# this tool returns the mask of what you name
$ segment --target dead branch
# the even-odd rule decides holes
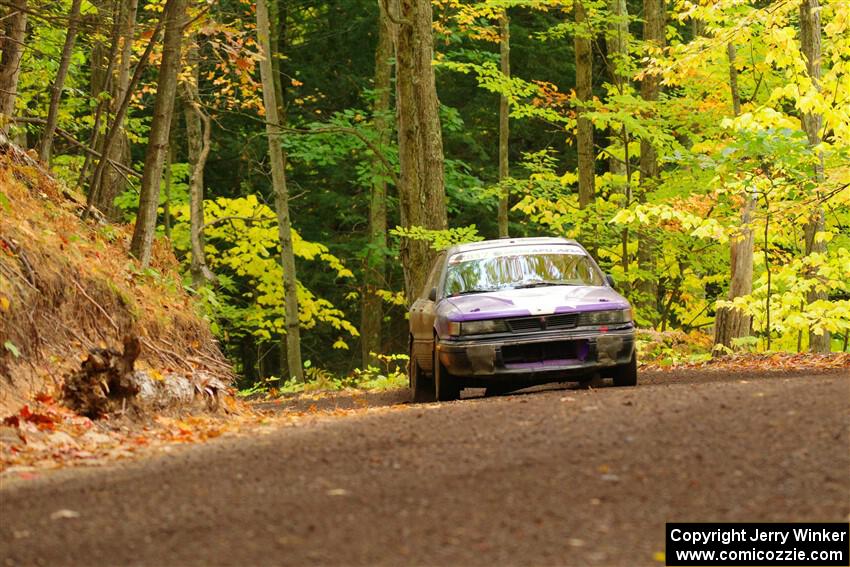
[[[72,281],[77,288],[83,295],[87,299],[94,305],[109,322],[116,331],[120,331],[120,328],[101,305],[98,303],[90,296],[76,279],[72,279]]]
[[[88,154],[99,159],[104,159],[104,156],[99,152],[93,149],[76,139],[72,134],[61,128],[57,128],[56,132],[61,137],[76,147]],[[141,178],[141,174],[130,168],[120,163],[110,159],[107,159],[108,164],[116,170],[116,172],[125,176],[132,176],[137,178]],[[46,120],[34,117],[14,117],[13,122],[41,125],[46,125]]]

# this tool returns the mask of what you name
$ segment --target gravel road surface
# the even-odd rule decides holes
[[[432,405],[401,405],[402,393],[381,394],[372,401],[387,408],[285,429],[250,438],[224,439],[119,467],[59,473],[28,481],[6,481],[0,490],[0,565],[465,565],[660,565],[666,521],[847,521],[850,514],[850,372],[815,375],[704,374],[692,371],[676,374],[645,374],[638,388],[558,389]],[[349,404],[345,397],[322,404]]]

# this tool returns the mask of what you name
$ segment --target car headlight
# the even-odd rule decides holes
[[[618,310],[607,310],[582,313],[580,317],[580,325],[588,326],[589,325],[599,325],[620,324],[632,321],[631,309],[620,309]]]
[[[448,331],[451,336],[489,334],[494,333],[507,332],[508,330],[505,322],[500,320],[478,320],[480,321],[458,322],[448,322]]]
[[[472,335],[494,333],[507,332],[507,327],[504,321],[500,320],[482,320],[478,321],[465,322],[461,324],[461,334],[466,335]]]

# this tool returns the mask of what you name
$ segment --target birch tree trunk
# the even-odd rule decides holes
[[[0,42],[0,49],[2,49],[2,58],[0,58],[0,134],[8,134],[11,120],[15,113],[15,104],[20,66],[23,52],[27,21],[27,0],[11,0],[4,10],[4,34]]]
[[[574,42],[576,71],[576,95],[579,102],[577,125],[578,180],[579,186],[579,208],[585,208],[594,200],[595,190],[593,125],[589,119],[583,116],[586,110],[584,104],[592,98],[592,50],[590,26],[587,22],[587,15],[582,0],[574,0],[576,30]]]
[[[509,237],[508,215],[509,205],[509,189],[507,182],[509,175],[509,107],[507,98],[504,94],[500,96],[499,117],[499,171],[500,197],[498,211],[498,228],[500,237]],[[500,38],[500,65],[502,74],[506,78],[510,78],[510,41],[509,18],[507,14],[507,9],[503,9],[499,22]]]
[[[728,299],[732,302],[735,298],[749,295],[752,291],[753,260],[754,250],[754,235],[749,225],[755,205],[755,199],[746,193],[741,219],[741,228],[730,240],[730,258],[731,278]],[[732,348],[733,340],[751,335],[751,317],[743,311],[721,306],[716,313],[714,344]],[[730,41],[727,45],[727,55],[729,63],[730,90],[734,115],[739,115],[741,111],[741,103],[737,80],[736,57],[736,48]],[[722,349],[715,349],[712,354],[716,356],[722,354]]]
[[[301,359],[299,319],[295,265],[288,202],[289,198],[285,174],[285,158],[282,146],[282,131],[272,61],[275,54],[270,41],[270,27],[267,0],[257,0],[256,16],[258,43],[263,53],[260,68],[268,141],[279,233],[285,299],[286,357],[290,377],[303,382],[303,367]]]
[[[820,9],[818,0],[801,0],[800,8],[801,47],[807,62],[808,74],[815,87],[819,89],[821,73],[821,32]],[[824,231],[825,224],[823,206],[818,205],[812,213],[805,228],[805,255],[826,253],[826,242],[816,238],[817,233]],[[806,113],[801,119],[810,145],[814,147],[821,143],[822,115]],[[830,352],[830,333],[825,331],[819,335],[809,329],[809,347],[812,352]],[[814,178],[818,186],[816,190],[817,195],[820,195],[820,184],[824,181],[823,157],[819,154],[814,170]],[[828,299],[827,292],[814,289],[808,292],[807,299],[810,304],[816,301]]]
[[[149,266],[156,225],[164,158],[168,148],[171,123],[174,112],[174,105],[177,93],[177,77],[181,64],[181,46],[186,10],[186,0],[167,0],[164,15],[166,19],[162,58],[159,70],[156,97],[140,191],[140,202],[130,250],[143,266]]]
[[[401,0],[397,44],[397,109],[400,170],[399,189],[401,219],[403,228],[418,226],[428,229],[442,230],[447,228],[444,180],[444,162],[441,127],[433,66],[432,13],[430,0]],[[405,280],[405,291],[408,302],[412,302],[416,295],[421,292],[431,265],[436,256],[429,243],[406,238],[402,240],[400,253]]]
[[[69,16],[69,22],[64,44],[56,77],[51,88],[51,97],[48,112],[39,150],[39,157],[42,162],[49,163],[51,155],[53,138],[58,121],[58,111],[65,80],[70,64],[76,38],[82,0],[72,0]]]
[[[386,204],[387,192],[386,174],[379,157],[375,156],[374,172],[375,177],[371,189],[369,213],[369,248],[366,259],[362,294],[360,327],[362,364],[364,368],[375,361],[371,353],[382,353],[382,322],[383,318],[382,299],[376,295],[376,291],[385,285],[387,236],[387,208]],[[391,106],[391,89],[393,46],[391,23],[383,0],[378,0],[379,13],[378,22],[378,40],[375,59],[375,85],[376,97],[373,110],[374,114],[373,126],[377,135],[377,144],[381,149],[390,144],[392,129],[387,117]]]

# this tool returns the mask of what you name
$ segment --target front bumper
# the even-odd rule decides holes
[[[534,333],[526,335],[507,335],[440,341],[436,346],[439,359],[445,369],[452,375],[467,378],[481,378],[487,381],[525,377],[545,380],[589,374],[630,362],[635,349],[634,326],[628,325],[606,330],[592,328]]]

